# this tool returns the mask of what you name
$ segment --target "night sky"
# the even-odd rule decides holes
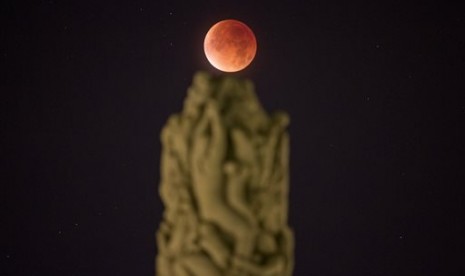
[[[232,18],[243,21],[254,30],[258,43],[257,55],[250,67],[233,75],[253,80],[260,100],[268,111],[283,109],[291,115],[291,189],[290,223],[296,235],[296,276],[327,275],[355,276],[380,275],[465,275],[464,203],[465,199],[465,10],[444,1],[409,3],[405,1],[366,1],[362,4],[348,1],[253,1],[50,1],[26,5],[17,0],[0,4],[0,93],[0,275],[94,276],[109,275],[154,275],[155,235],[163,209],[158,193],[160,154],[159,133],[169,115],[179,111],[194,73],[200,69],[220,74],[209,65],[203,53],[203,39],[210,26],[223,19]]]

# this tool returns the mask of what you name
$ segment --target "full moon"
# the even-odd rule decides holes
[[[254,58],[256,53],[257,47],[256,39],[254,34],[250,28],[242,22],[231,19],[227,19],[219,22],[212,26],[206,35],[204,42],[204,48],[205,54],[209,62],[217,69],[226,72],[234,72],[242,70],[250,64]]]

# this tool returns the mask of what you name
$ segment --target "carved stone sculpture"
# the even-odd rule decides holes
[[[293,235],[287,223],[289,178],[289,136],[286,130],[290,118],[284,113],[278,112],[270,116],[264,111],[255,95],[253,85],[250,81],[226,76],[214,77],[204,72],[195,74],[193,84],[189,89],[182,113],[171,116],[161,133],[162,149],[160,195],[165,207],[163,220],[156,235],[158,248],[156,260],[156,276],[291,276],[293,268]]]

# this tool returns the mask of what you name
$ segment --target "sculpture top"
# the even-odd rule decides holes
[[[261,106],[255,94],[252,82],[228,76],[214,77],[204,72],[196,74],[185,101],[183,111],[170,117],[161,134],[163,143],[160,194],[166,208],[163,221],[157,234],[159,253],[157,257],[157,273],[161,276],[201,275],[206,276],[234,275],[259,276],[291,276],[293,263],[292,259],[293,243],[292,234],[287,224],[289,158],[289,138],[285,129],[290,120],[285,113],[275,113],[270,117]]]
[[[194,77],[193,84],[188,90],[188,94],[184,106],[184,115],[195,115],[195,111],[198,111],[208,100],[213,99],[217,102],[219,108],[223,114],[226,127],[234,126],[238,126],[242,127],[246,130],[255,133],[259,132],[260,130],[264,131],[267,126],[269,118],[261,106],[255,94],[253,83],[249,80],[243,80],[235,78],[231,76],[226,76],[214,77],[205,72],[198,72]]]

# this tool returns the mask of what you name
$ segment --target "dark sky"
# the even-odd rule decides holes
[[[254,30],[258,43],[257,57],[249,68],[235,75],[252,79],[266,110],[284,109],[289,112],[292,154],[290,223],[296,234],[296,265],[294,275],[355,275],[464,275],[465,229],[459,225],[464,222],[465,182],[465,88],[465,11],[457,5],[423,1],[413,5],[406,1],[317,1],[214,1],[56,1],[50,0],[27,5],[15,0],[1,4],[0,79],[0,232],[0,275],[58,275],[62,276],[123,275],[152,275],[156,250],[154,236],[163,211],[158,192],[160,147],[159,133],[168,116],[179,111],[194,73],[199,70],[213,71],[203,54],[203,38],[209,27],[220,19],[233,18],[243,21]]]

